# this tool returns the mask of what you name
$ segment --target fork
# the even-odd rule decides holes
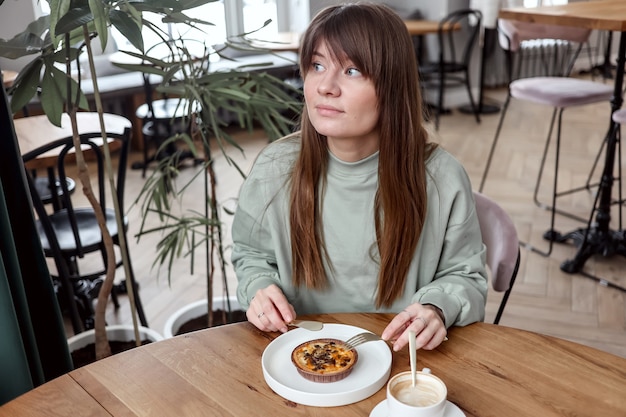
[[[380,336],[371,332],[365,332],[354,335],[344,342],[351,349],[352,349],[359,345],[367,342],[374,341],[382,340]]]

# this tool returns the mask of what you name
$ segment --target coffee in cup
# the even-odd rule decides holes
[[[429,369],[425,368],[422,372],[417,372],[416,383],[415,387],[412,386],[412,379],[411,372],[403,372],[396,375],[391,378],[387,385],[387,403],[389,416],[400,417],[442,417],[445,413],[447,389],[443,381],[437,377],[431,374]]]

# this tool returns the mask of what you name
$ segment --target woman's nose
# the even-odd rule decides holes
[[[325,95],[339,95],[340,89],[335,75],[328,73],[321,79],[318,85],[318,93]]]

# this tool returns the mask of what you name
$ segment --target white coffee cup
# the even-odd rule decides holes
[[[424,370],[417,372],[416,387],[412,387],[412,377],[410,371],[404,372],[397,374],[390,379],[387,385],[387,399],[388,415],[395,417],[443,417],[445,412],[446,405],[447,391],[445,383],[439,378],[431,374],[429,368],[424,368]]]

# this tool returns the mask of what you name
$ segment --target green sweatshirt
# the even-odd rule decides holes
[[[447,327],[454,325],[463,325],[483,320],[487,291],[487,275],[485,267],[485,249],[483,245],[470,182],[465,171],[458,161],[441,148],[436,149],[427,162],[427,186],[428,200],[427,217],[407,278],[403,295],[388,308],[377,309],[375,305],[378,271],[374,218],[374,198],[378,185],[378,153],[358,162],[346,163],[330,154],[322,212],[324,239],[333,268],[326,268],[329,285],[323,291],[293,286],[289,218],[289,190],[286,184],[300,147],[299,139],[291,138],[272,143],[262,151],[242,187],[232,229],[234,243],[232,260],[238,280],[237,294],[240,305],[246,310],[257,290],[275,284],[280,287],[298,315],[337,312],[399,312],[411,303],[433,304],[443,311]]]

